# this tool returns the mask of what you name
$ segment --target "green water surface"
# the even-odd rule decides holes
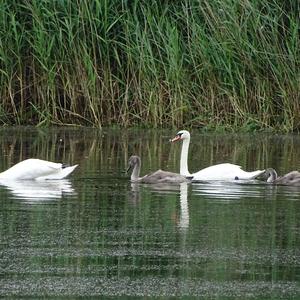
[[[68,179],[57,182],[0,182],[0,297],[7,298],[104,298],[135,299],[139,298],[188,299],[300,299],[300,188],[268,185],[258,182],[218,182],[166,185],[131,184],[125,171],[129,155],[136,154],[142,156],[142,174],[161,168],[172,171],[179,171],[180,145],[167,142],[176,132],[172,131],[136,130],[57,129],[9,128],[0,130],[0,169],[4,170],[18,161],[32,157],[80,165]],[[300,167],[300,138],[296,136],[238,135],[204,135],[194,130],[189,155],[189,171],[196,171],[210,165],[222,162],[241,164],[245,170],[263,169],[272,166],[281,174]]]

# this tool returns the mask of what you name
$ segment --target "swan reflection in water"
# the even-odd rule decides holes
[[[141,197],[140,188],[142,187],[146,187],[157,193],[162,194],[179,194],[180,204],[180,216],[178,226],[181,229],[188,229],[189,225],[189,219],[188,196],[188,188],[190,184],[188,182],[176,183],[170,183],[144,184],[133,182],[131,184],[131,194],[130,199],[133,204],[137,204],[141,201]]]
[[[0,187],[5,187],[9,192],[18,199],[37,201],[51,200],[60,199],[64,195],[72,195],[76,194],[71,182],[67,179],[59,180],[47,180],[43,181],[27,180],[21,180],[17,181],[13,180],[6,180],[0,179]]]
[[[180,184],[180,218],[178,226],[180,228],[183,230],[188,229],[189,225],[189,216],[188,197],[188,185],[186,182]]]
[[[214,200],[233,201],[240,200],[246,196],[251,198],[256,197],[261,197],[265,195],[265,191],[266,184],[258,180],[250,180],[248,181],[244,180],[236,181],[227,182],[229,181],[224,182],[220,181],[210,182],[201,181],[193,183],[193,191],[194,195],[206,197],[204,198]]]
[[[252,180],[248,181],[242,180],[235,180],[237,181],[225,182],[218,181],[214,182],[196,182],[192,184],[192,191],[193,195],[198,197],[202,197],[207,200],[215,201],[230,202],[251,198],[252,199],[274,199],[278,193],[282,194],[284,193],[287,197],[287,199],[295,199],[299,198],[300,194],[300,189],[295,186],[287,186],[282,185],[272,184],[259,180]]]

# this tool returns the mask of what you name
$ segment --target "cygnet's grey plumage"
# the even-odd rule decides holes
[[[189,181],[186,177],[176,173],[160,170],[158,170],[152,173],[146,175],[142,177],[139,177],[140,173],[141,165],[141,160],[139,156],[134,155],[129,158],[127,171],[131,170],[132,168],[131,180],[132,182],[151,183],[174,183],[189,182]]]
[[[300,172],[296,171],[292,171],[282,176],[278,177],[277,173],[274,168],[269,168],[265,170],[265,173],[268,177],[267,182],[270,183],[280,185],[285,185],[300,186]]]

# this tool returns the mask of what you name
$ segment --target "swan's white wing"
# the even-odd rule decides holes
[[[23,180],[30,179],[47,179],[50,175],[51,179],[59,179],[63,178],[70,173],[64,169],[73,168],[71,167],[62,168],[63,165],[60,163],[56,163],[38,159],[28,159],[23,161],[22,161],[12,167],[4,172],[0,173],[0,178],[17,180],[19,179]],[[76,166],[72,166],[75,167],[70,171],[73,171]]]
[[[251,172],[247,172],[241,169],[241,166],[236,165],[228,163],[221,163],[223,164],[219,164],[208,167],[197,172],[193,174],[191,174],[193,177],[192,181],[199,180],[224,180],[249,179],[253,179],[262,174],[264,171],[259,170]]]

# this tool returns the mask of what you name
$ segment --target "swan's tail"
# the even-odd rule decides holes
[[[58,179],[62,179],[66,177],[73,172],[78,165],[77,164],[72,166],[66,167],[64,167],[59,174],[59,178],[55,178]]]
[[[247,173],[246,177],[248,178],[242,178],[242,176],[237,179],[254,179],[261,175],[265,173],[265,170],[256,170],[258,171],[249,172],[245,172]]]
[[[74,171],[74,169],[79,165],[75,164],[77,165],[69,166],[63,165],[61,169],[57,173],[49,175],[42,177],[37,178],[37,180],[57,180],[62,179],[66,177]]]

